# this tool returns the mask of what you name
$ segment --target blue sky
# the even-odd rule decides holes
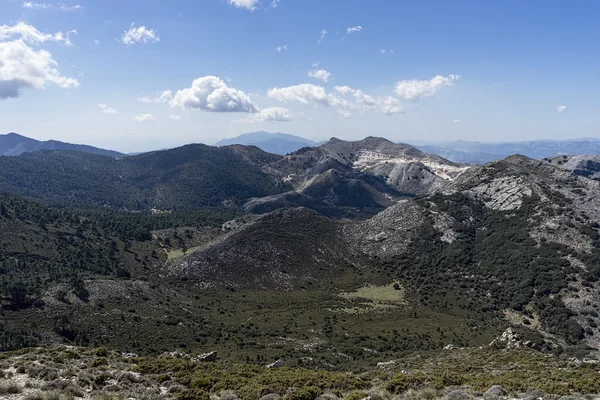
[[[397,140],[469,140],[492,141],[600,137],[600,1],[524,1],[278,0],[206,0],[186,1],[128,0],[34,1],[0,0],[0,132],[16,132],[39,139],[56,139],[127,151],[142,151],[194,142],[213,143],[222,138],[257,130],[279,131],[316,139],[339,138],[358,139],[370,134]]]

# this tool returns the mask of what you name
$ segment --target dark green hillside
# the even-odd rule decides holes
[[[219,148],[202,145],[190,145],[174,149],[143,154],[120,159],[71,151],[44,151],[26,154],[19,157],[0,157],[0,191],[27,197],[62,206],[95,207],[99,206],[140,211],[148,211],[152,208],[174,210],[189,210],[201,207],[227,204],[240,205],[249,198],[266,196],[283,192],[286,188],[260,170],[258,166],[248,161],[249,157],[271,160],[278,156],[268,155],[258,149],[247,150],[244,154],[231,148]]]

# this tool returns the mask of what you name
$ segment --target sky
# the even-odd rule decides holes
[[[161,0],[42,0],[34,1],[0,0],[0,133],[16,132],[40,140],[53,139],[131,152],[173,147],[189,143],[211,143],[247,132],[258,131],[285,132],[320,141],[333,137],[350,140],[376,135],[397,141],[439,141],[458,140],[499,141],[600,137],[600,2],[595,0],[560,1],[466,0]]]

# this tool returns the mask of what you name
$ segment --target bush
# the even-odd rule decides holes
[[[13,394],[18,394],[22,392],[22,389],[17,383],[10,381],[6,382],[4,382],[0,383],[0,395]]]
[[[410,389],[418,389],[423,387],[426,381],[426,377],[423,375],[410,375],[400,374],[393,377],[386,383],[385,388],[390,392],[394,394],[400,394]]]
[[[321,389],[313,386],[309,386],[304,388],[300,389],[295,392],[290,394],[291,395],[286,396],[286,400],[314,400],[323,393]]]

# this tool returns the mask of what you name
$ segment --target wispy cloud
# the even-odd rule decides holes
[[[152,114],[146,113],[148,114],[144,114],[136,115],[133,119],[133,121],[138,122],[151,122],[156,121],[156,119]]]
[[[104,113],[113,114],[118,114],[118,111],[111,107],[105,104],[99,104],[97,105]]]
[[[324,28],[321,32],[320,39],[316,42],[320,43],[322,42],[327,34],[327,32]]]
[[[363,30],[362,26],[358,25],[360,26],[348,27],[347,29],[347,33],[350,34],[355,32],[359,32]]]
[[[280,53],[283,51],[287,51],[288,50],[287,45],[288,44],[281,46],[280,46],[276,48],[276,51]]]
[[[81,5],[67,5],[63,3],[53,4],[38,3],[30,2],[25,2],[21,5],[25,8],[32,9],[49,9],[47,10],[54,9],[64,11],[72,11],[79,10],[83,8]]]
[[[401,81],[396,84],[395,91],[396,94],[410,101],[417,101],[423,98],[432,96],[442,88],[446,86],[452,86],[454,82],[460,79],[460,75],[454,75],[452,74],[446,77],[439,75],[429,80],[407,80]]]
[[[567,106],[563,105],[562,105],[558,107],[557,107],[556,111],[559,113],[562,113],[567,110]]]

